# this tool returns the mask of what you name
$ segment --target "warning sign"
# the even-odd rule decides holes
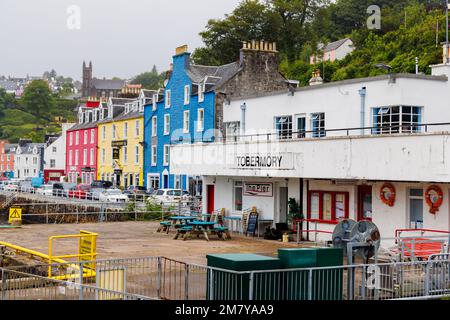
[[[96,260],[96,254],[97,256],[96,247],[96,243],[97,235],[98,234],[87,231],[80,230],[80,235],[84,236],[80,237],[79,244],[79,253],[80,257],[79,258],[81,262],[84,261],[92,261]],[[90,263],[92,264],[86,264],[85,267],[95,270],[95,263]]]
[[[10,223],[14,220],[22,220],[22,208],[12,207],[9,210],[9,216],[8,223]]]

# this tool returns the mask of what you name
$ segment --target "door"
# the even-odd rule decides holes
[[[169,176],[167,175],[163,175],[163,188],[165,189],[169,188]]]
[[[286,187],[280,187],[279,200],[280,200],[279,207],[279,223],[287,223],[288,211],[288,188]]]
[[[212,213],[214,210],[214,202],[215,186],[213,185],[208,185],[207,188],[207,213]]]
[[[424,227],[423,224],[423,189],[410,189],[409,192],[409,206],[410,226],[408,227],[415,229],[420,229]]]
[[[358,186],[358,221],[365,220],[373,221],[372,220],[372,186]]]

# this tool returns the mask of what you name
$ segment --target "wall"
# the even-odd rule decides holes
[[[65,170],[66,166],[66,131],[76,124],[72,123],[63,123],[62,126],[62,132],[60,137],[55,141],[51,144],[47,146],[44,152],[44,169],[49,170],[47,169],[60,170]],[[55,168],[50,168],[51,160],[55,160]],[[56,149],[56,151],[53,151],[54,146]]]

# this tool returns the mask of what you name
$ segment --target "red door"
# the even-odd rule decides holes
[[[372,186],[358,186],[358,221],[365,220],[372,220]]]
[[[212,213],[214,210],[214,200],[215,186],[213,185],[208,185],[207,188],[207,213]]]

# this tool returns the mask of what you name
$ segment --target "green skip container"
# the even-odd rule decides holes
[[[300,271],[287,271],[283,276],[282,283],[284,295],[284,300],[342,300],[343,296],[343,272],[342,268],[331,269],[315,270],[310,274],[308,270]],[[278,249],[278,255],[283,269],[313,268],[322,267],[343,266],[343,250],[340,248],[300,248],[298,249]],[[309,295],[309,289],[311,289],[311,293]]]
[[[248,273],[244,274],[237,274],[232,271],[251,271],[272,270],[282,269],[280,260],[276,258],[253,254],[215,254],[211,255],[207,255],[207,266],[231,271],[231,272],[212,270],[212,282],[210,281],[211,273],[208,273],[207,280],[207,299],[218,300],[249,300],[250,294],[250,277]],[[258,300],[272,300],[280,290],[278,281],[279,273],[255,273],[253,281],[253,299]]]

